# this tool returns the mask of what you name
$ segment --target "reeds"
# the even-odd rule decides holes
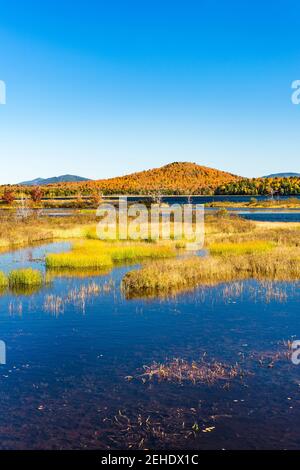
[[[58,315],[64,313],[66,306],[71,305],[77,306],[84,314],[86,306],[90,300],[96,297],[101,294],[106,294],[110,292],[114,289],[115,285],[112,279],[103,284],[99,284],[94,282],[94,281],[82,286],[74,288],[68,291],[64,297],[57,295],[46,295],[44,302],[44,310],[53,314]]]
[[[252,278],[262,280],[300,280],[300,249],[281,247],[266,252],[238,255],[228,254],[224,256],[212,256],[205,258],[194,257],[183,259],[169,260],[165,262],[156,262],[146,265],[142,269],[129,272],[124,277],[122,281],[122,289],[126,297],[139,297],[160,295],[164,296],[191,289],[201,285],[212,285],[224,282],[235,281]]]

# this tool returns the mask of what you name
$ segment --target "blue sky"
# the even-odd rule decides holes
[[[191,161],[246,176],[259,176],[267,173],[285,171],[300,171],[299,158],[300,107],[291,103],[291,82],[300,78],[300,3],[295,1],[174,0],[66,1],[0,0],[0,79],[7,83],[7,104],[0,107],[0,146],[1,164],[0,183],[11,183],[40,176],[45,177],[67,173],[76,174],[96,179],[124,174],[177,161]]]

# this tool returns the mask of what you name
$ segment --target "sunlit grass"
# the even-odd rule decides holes
[[[35,270],[31,268],[23,269],[14,270],[9,273],[8,279],[10,288],[14,288],[32,286],[39,286],[43,285],[44,281],[42,273],[38,270]]]
[[[185,259],[170,260],[163,262],[159,261],[146,265],[142,269],[128,272],[123,279],[122,286],[123,291],[127,297],[136,297],[162,295],[167,295],[191,289],[203,285],[212,285],[227,282],[253,278],[261,280],[300,280],[300,249],[283,247],[259,253],[243,254],[229,254],[204,258],[193,257]]]
[[[0,272],[0,289],[2,289],[8,286],[8,279],[6,275],[1,271]]]
[[[170,245],[161,245],[139,244],[141,245],[125,246],[113,246],[109,248],[113,261],[114,262],[135,261],[140,259],[151,258],[151,259],[166,258],[172,257],[176,255],[175,249]]]
[[[46,267],[52,269],[62,268],[71,269],[104,269],[113,266],[114,263],[131,262],[147,258],[166,258],[175,256],[176,250],[172,244],[155,244],[126,242],[112,243],[95,240],[82,240],[73,243],[73,247],[71,252],[58,254],[49,254],[46,258]]]
[[[104,253],[97,253],[92,254],[86,253],[79,253],[75,251],[75,252],[56,254],[49,254],[46,258],[46,264],[47,268],[54,269],[58,268],[75,269],[104,269],[112,266],[112,260],[110,256]]]
[[[217,243],[213,243],[209,246],[209,250],[212,255],[240,255],[256,253],[261,253],[266,252],[270,250],[276,246],[273,242],[267,241],[253,240],[255,241],[246,241],[238,243],[229,242]]]

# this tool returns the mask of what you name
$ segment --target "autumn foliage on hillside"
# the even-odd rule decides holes
[[[144,195],[159,192],[162,194],[213,194],[217,187],[238,179],[235,175],[214,169],[198,165],[194,163],[172,163],[165,166],[120,177],[92,181],[73,183],[60,183],[43,187],[45,197],[66,196],[73,196],[80,193],[82,195],[90,195],[99,192],[105,195],[118,194],[137,194]],[[27,193],[27,188],[22,189]]]
[[[0,191],[0,197],[11,193],[18,197],[24,195],[35,201],[41,198],[72,197],[80,198],[87,196],[97,205],[100,195],[134,194],[145,195],[165,194],[184,195],[196,194],[203,195],[219,194],[248,195],[270,194],[287,195],[295,195],[300,194],[300,177],[280,178],[264,178],[248,179],[239,177],[233,174],[187,162],[176,162],[161,167],[124,176],[107,179],[69,183],[58,183],[46,185],[41,188],[34,188],[27,186],[1,186]]]
[[[192,163],[173,163],[162,167],[131,174],[131,175],[105,180],[101,180],[96,183],[100,190],[108,194],[113,193],[122,193],[145,194],[154,191],[158,191],[165,194],[187,194],[191,193],[198,194],[207,194],[212,193],[217,186],[238,179],[235,175],[202,166]]]
[[[300,178],[298,177],[280,178],[273,178],[240,179],[220,186],[216,189],[216,194],[227,195],[277,195],[281,196],[298,195],[300,194]]]

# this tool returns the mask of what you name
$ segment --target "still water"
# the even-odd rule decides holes
[[[3,292],[0,298],[0,339],[7,344],[7,365],[0,365],[0,449],[79,449],[83,448],[114,449],[140,448],[155,449],[211,449],[300,448],[300,366],[294,366],[287,356],[287,341],[300,338],[299,283],[261,283],[250,281],[203,288],[168,299],[127,300],[121,295],[120,283],[125,272],[136,266],[116,268],[106,275],[83,278],[61,276],[53,277],[47,286],[38,292],[19,296]],[[144,380],[144,366],[177,358],[198,362],[203,355],[206,362],[216,361],[231,366],[238,363],[244,374],[229,381],[220,380],[213,384],[170,381]],[[52,244],[0,256],[0,270],[23,266],[32,266],[43,269],[43,259],[46,252],[66,250],[67,244]],[[90,285],[97,285],[98,289],[87,290]]]

